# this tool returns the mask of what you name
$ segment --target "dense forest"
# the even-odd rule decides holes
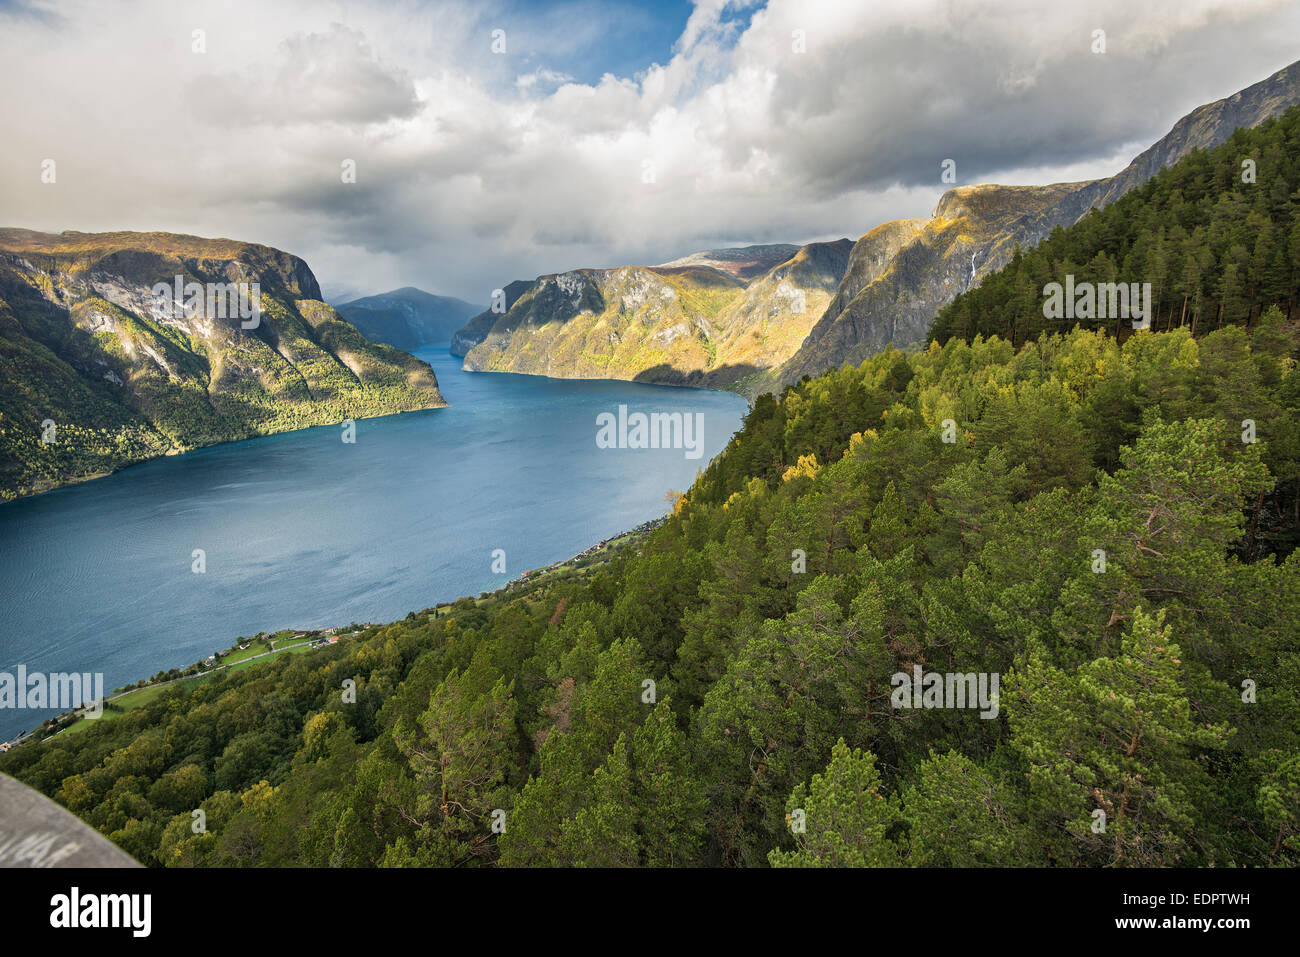
[[[417,613],[339,644],[165,691],[148,704],[0,756],[0,768],[45,791],[149,865],[459,866],[463,865],[1300,866],[1300,376],[1291,298],[1253,280],[1250,254],[1239,272],[1247,305],[1219,316],[1213,279],[1181,325],[1163,305],[1156,328],[1115,337],[1110,329],[1032,330],[1007,314],[999,290],[1013,289],[1037,251],[986,282],[988,300],[965,296],[935,326],[969,316],[920,352],[889,351],[759,399],[735,439],[676,502],[669,520],[592,574]],[[1214,152],[1193,155],[1146,189],[1050,239],[1041,263],[1124,258],[1125,211],[1171,249],[1201,229],[1214,256],[1221,240],[1197,211],[1258,202],[1219,169]],[[1295,216],[1291,184],[1278,193],[1276,170],[1295,170],[1295,113],[1258,131],[1259,190],[1269,222]],[[899,679],[918,672],[988,679],[997,696],[974,703],[900,694]],[[1243,134],[1226,148],[1236,170]]]
[[[1073,227],[1057,229],[1046,241],[1027,252],[1017,252],[1010,264],[943,308],[931,326],[930,339],[942,343],[955,336],[998,335],[1019,345],[1045,332],[1068,331],[1077,322],[1085,328],[1105,328],[1122,337],[1132,331],[1132,324],[1115,318],[1045,319],[1044,287],[1072,275],[1078,283],[1150,283],[1154,306],[1150,327],[1159,330],[1186,327],[1198,335],[1227,325],[1253,323],[1273,304],[1293,318],[1300,300],[1300,107],[1293,107],[1280,118],[1236,131],[1224,145],[1208,150],[1198,150],[1101,211],[1094,211]]]

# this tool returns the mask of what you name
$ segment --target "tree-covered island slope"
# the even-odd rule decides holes
[[[0,499],[30,494],[113,471],[128,464],[220,442],[358,418],[444,406],[432,368],[402,351],[367,340],[323,301],[317,281],[301,258],[258,244],[161,233],[46,234],[17,229],[0,229]],[[261,311],[255,328],[242,328],[250,320],[201,309],[192,317],[178,307],[167,317],[155,309],[154,285],[174,286],[178,275],[187,284],[258,284]]]
[[[1124,200],[1055,235],[1033,281],[1056,281],[1102,254],[1122,265],[1141,242],[1173,244],[1207,215],[1200,320],[1161,310],[1152,330],[1021,326],[1015,296],[1028,254],[951,307],[925,349],[885,351],[759,398],[733,441],[677,503],[667,523],[587,578],[555,581],[370,628],[352,642],[213,677],[83,730],[24,745],[0,758],[0,767],[56,798],[149,865],[548,865],[1295,866],[1300,864],[1300,347],[1295,272],[1286,288],[1250,279],[1253,244],[1238,264],[1234,222],[1215,233],[1216,209],[1265,207],[1270,231],[1294,228],[1300,203],[1300,110],[1207,153],[1190,156]],[[999,675],[996,715],[969,708],[898,707],[893,676],[923,672]],[[1257,182],[1241,182],[1241,157],[1257,160]],[[1221,312],[1234,262],[1243,282]]]

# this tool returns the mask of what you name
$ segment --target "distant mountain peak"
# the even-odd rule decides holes
[[[446,345],[450,342],[454,333],[471,317],[480,311],[482,307],[453,297],[440,296],[412,286],[405,286],[387,292],[363,297],[339,304],[335,307],[367,338],[407,350]]]
[[[748,279],[766,272],[773,267],[789,259],[799,251],[800,246],[789,244],[761,244],[739,247],[729,247],[701,251],[660,265],[660,268],[695,266],[705,266],[720,270],[741,279]]]

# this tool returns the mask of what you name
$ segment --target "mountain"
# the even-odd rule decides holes
[[[453,356],[465,357],[469,351],[484,340],[501,314],[489,309],[473,317],[460,329],[453,334],[450,343],[450,351]],[[502,290],[504,294],[502,308],[507,311],[533,286],[532,282],[525,280],[517,280],[510,283]]]
[[[1132,306],[1136,289],[1139,326],[1168,330],[1184,327],[1198,337],[1229,326],[1249,326],[1260,339],[1261,318],[1276,309],[1276,318],[1296,317],[1300,294],[1300,161],[1294,145],[1300,141],[1300,104],[1256,126],[1236,130],[1224,144],[1177,161],[1108,206],[1013,257],[1010,263],[940,309],[930,326],[929,339],[942,345],[951,339],[997,336],[1019,345],[1047,333],[1065,333],[1077,325],[1126,339],[1134,334]],[[1242,182],[1242,157],[1252,158],[1256,165],[1254,182]],[[1059,310],[1044,296],[1053,283],[1059,291]],[[1265,410],[1257,408],[1241,412],[1259,418]]]
[[[409,351],[424,347],[447,345],[454,333],[479,311],[480,307],[456,298],[434,295],[413,287],[403,287],[392,291],[358,299],[334,306],[336,310],[368,339]]]
[[[205,445],[357,418],[445,406],[430,366],[392,347],[369,341],[321,299],[319,284],[304,261],[287,253],[252,243],[160,233],[46,233],[0,228],[0,499],[29,494],[114,471],[128,464]],[[155,296],[157,284],[174,287],[179,276],[183,295]],[[234,292],[245,291],[249,316],[237,313]],[[191,299],[187,283],[203,294]]]
[[[610,378],[718,388],[737,388],[748,377],[779,364],[794,352],[828,302],[849,262],[850,240],[803,245],[776,244],[704,251],[662,265],[576,270],[512,283],[505,289],[504,312],[487,311],[475,317],[453,337],[452,353],[465,356],[465,368],[474,371],[504,371],[574,378]]]
[[[792,358],[766,378],[782,382],[796,380],[805,374],[814,374],[845,362],[855,363],[893,344],[902,345],[922,338],[938,306],[966,289],[984,272],[989,250],[1021,221],[1050,209],[1080,187],[1080,183],[1040,187],[969,186],[950,190],[943,196],[931,220],[900,220],[879,226],[854,243],[847,269],[825,312]]]
[[[1057,227],[1076,223],[1094,208],[1103,208],[1192,151],[1222,144],[1237,128],[1254,126],[1300,102],[1300,65],[1299,61],[1236,94],[1200,107],[1178,121],[1166,136],[1134,159],[1124,170],[1107,179],[1039,187],[965,186],[946,192],[929,220],[906,220],[879,226],[856,242],[842,283],[800,350],[780,368],[752,384],[751,391],[765,391],[845,363],[857,363],[891,345],[901,346],[922,341],[931,320],[943,305],[1010,261],[1017,245],[1025,249],[1042,241]]]
[[[666,267],[706,266],[723,271],[741,280],[751,279],[788,260],[798,252],[800,247],[789,244],[770,244],[733,248],[726,248],[701,251],[661,265]]]

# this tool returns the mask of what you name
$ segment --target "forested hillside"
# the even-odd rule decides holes
[[[1249,333],[1235,325],[1195,339],[1188,328],[1134,334],[1122,346],[1101,331],[1044,336],[1018,349],[998,338],[883,354],[760,401],[734,442],[678,504],[669,522],[592,579],[555,585],[370,629],[352,643],[217,677],[71,734],[17,748],[0,767],[54,796],[144,862],[171,865],[702,865],[1300,865],[1300,561],[1295,546],[1300,376],[1295,370],[1296,330],[1272,310]],[[919,664],[927,671],[1000,674],[996,718],[968,708],[896,708],[890,678]],[[1257,443],[1242,442],[1246,418],[1255,420]],[[194,834],[195,809],[205,811],[206,831]],[[345,701],[344,680],[356,680],[355,703]]]
[[[1019,344],[1047,331],[1065,331],[1078,322],[1086,328],[1104,328],[1121,337],[1132,331],[1132,323],[1116,318],[1045,319],[1044,286],[1073,275],[1076,283],[1150,283],[1154,300],[1153,329],[1188,328],[1198,335],[1230,324],[1250,324],[1274,304],[1294,318],[1300,297],[1300,106],[1293,109],[1252,129],[1238,129],[1223,146],[1195,152],[1103,210],[1094,212],[1069,229],[1057,229],[1043,244],[1014,256],[1010,264],[943,308],[932,325],[930,338],[941,343],[954,336],[998,335]]]

